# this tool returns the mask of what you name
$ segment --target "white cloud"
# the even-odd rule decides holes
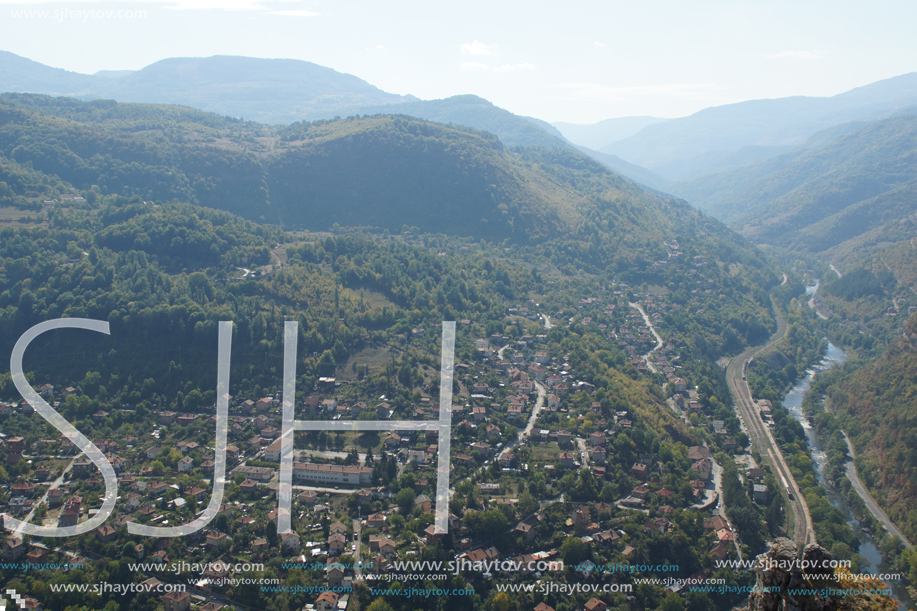
[[[385,47],[382,45],[375,45],[375,46],[367,48],[368,51],[373,52],[379,52],[385,50]]]
[[[475,39],[472,43],[465,43],[460,46],[460,50],[462,54],[473,55],[490,55],[492,51],[497,45],[489,45]]]
[[[706,83],[681,83],[620,87],[615,87],[592,83],[571,83],[558,86],[564,93],[558,97],[563,100],[605,102],[633,100],[635,98],[655,96],[665,96],[695,99],[713,99],[715,95],[715,85]]]
[[[461,65],[462,71],[478,71],[485,72],[502,73],[518,71],[534,70],[535,66],[530,63],[505,64],[498,66],[492,66],[476,62],[466,62]]]
[[[790,50],[769,54],[761,54],[766,59],[785,59],[808,60],[818,60],[826,57],[826,53],[821,50]]]
[[[604,48],[606,45],[598,41],[596,41],[593,43],[595,48]]]

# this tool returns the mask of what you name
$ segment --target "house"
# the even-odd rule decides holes
[[[217,547],[224,541],[229,540],[228,534],[217,531],[212,531],[206,535],[206,543],[208,547]]]
[[[184,426],[189,426],[193,424],[198,418],[198,416],[191,414],[183,414],[177,417],[177,424]]]
[[[252,553],[259,553],[267,550],[268,546],[267,540],[264,538],[258,538],[253,541],[252,546]]]
[[[343,583],[344,575],[344,565],[330,558],[326,566],[328,586],[334,588],[339,586]]]
[[[753,489],[753,499],[755,502],[764,503],[767,501],[768,493],[768,487],[763,484],[754,484]]]
[[[189,593],[184,591],[172,591],[163,596],[162,600],[164,608],[164,611],[188,611],[191,606],[191,597]]]
[[[720,542],[727,543],[731,543],[735,541],[735,535],[729,528],[725,528],[720,530],[716,533],[718,538]]]
[[[347,527],[342,523],[338,521],[333,523],[329,526],[329,534],[337,534],[346,535],[347,531]]]
[[[414,507],[420,507],[423,513],[426,514],[431,512],[432,502],[430,498],[426,495],[423,494],[416,497],[414,503]]]
[[[54,488],[48,492],[47,499],[48,497],[48,507],[51,508],[56,507],[62,503],[64,495],[64,490],[60,488]]]
[[[112,540],[117,536],[117,532],[111,525],[104,524],[95,530],[100,541],[104,543]]]
[[[158,480],[150,483],[148,487],[148,491],[150,495],[154,496],[159,495],[165,492],[168,486],[165,481]]]
[[[280,535],[281,543],[281,549],[286,552],[299,553],[301,546],[301,541],[299,535],[295,532],[285,532]]]
[[[390,539],[385,539],[379,542],[379,551],[384,557],[389,558],[396,556],[396,546],[394,541]]]
[[[641,463],[635,463],[631,469],[631,473],[635,478],[644,480],[649,471],[649,466],[645,464]]]
[[[594,535],[593,539],[601,545],[607,547],[612,545],[617,542],[620,537],[616,531],[612,529],[608,529],[610,530],[600,532]]]
[[[709,481],[711,475],[712,465],[712,461],[708,458],[704,458],[693,463],[691,469],[695,474],[697,479],[704,481]]]
[[[281,455],[281,445],[283,440],[279,438],[275,440],[265,449],[264,454],[265,460],[272,462],[279,462]]]
[[[337,555],[342,553],[344,549],[346,540],[343,534],[336,533],[329,536],[328,540],[329,550],[329,554],[333,555]]]
[[[585,604],[584,609],[587,611],[607,611],[607,604],[602,601],[595,598],[592,598]]]
[[[534,611],[554,611],[556,610],[552,607],[543,602],[540,602],[534,609]]]
[[[25,546],[20,537],[10,537],[3,545],[2,557],[5,562],[13,562],[19,559],[25,552]]]
[[[329,591],[323,591],[316,600],[315,605],[316,611],[336,611],[339,594]]]
[[[81,515],[81,509],[82,499],[77,496],[71,496],[58,516],[58,526],[75,526],[79,522]]]
[[[645,499],[648,494],[649,494],[650,490],[646,485],[642,485],[633,489],[632,494],[633,497],[641,499]]]
[[[728,544],[721,541],[716,544],[710,551],[711,557],[716,560],[722,560],[726,558],[728,554],[729,548]]]
[[[194,464],[193,458],[189,456],[186,456],[177,462],[178,473],[187,473],[193,470]]]
[[[265,397],[258,400],[255,404],[255,410],[261,412],[266,411],[276,403],[273,397]]]
[[[566,468],[570,468],[574,467],[574,453],[567,451],[560,453],[559,458],[559,463],[562,467]]]
[[[502,468],[507,469],[511,467],[515,459],[515,455],[509,451],[504,451],[499,457],[499,461]]]
[[[524,522],[520,522],[514,530],[514,534],[522,536],[523,540],[526,544],[530,544],[534,540],[535,536],[535,529],[530,525]]]
[[[704,459],[709,458],[709,448],[702,446],[691,446],[688,451],[688,459],[694,462]]]
[[[375,513],[370,515],[367,519],[367,527],[380,529],[384,527],[386,522],[386,519],[384,515],[377,513]]]
[[[75,476],[82,477],[86,476],[89,472],[92,464],[88,458],[78,458],[72,462],[72,471]]]
[[[426,528],[424,529],[425,539],[425,543],[428,545],[432,545],[444,537],[445,533],[443,532],[437,532],[435,526],[431,524]]]
[[[11,496],[18,496],[31,497],[35,494],[36,486],[29,482],[17,482],[10,487],[11,492]]]

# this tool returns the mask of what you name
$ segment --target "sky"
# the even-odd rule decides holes
[[[684,117],[704,108],[747,100],[798,95],[829,96],[877,81],[917,70],[917,1],[862,1],[704,0],[572,0],[566,4],[537,1],[465,0],[461,2],[334,0],[123,0],[118,2],[85,0],[0,0],[0,48],[50,66],[90,74],[100,70],[138,69],[168,57],[229,55],[306,60],[357,76],[386,91],[431,99],[474,93],[512,112],[545,120],[585,124],[616,117],[646,115],[662,117]]]

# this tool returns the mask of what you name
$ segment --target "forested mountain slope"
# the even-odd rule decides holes
[[[180,107],[79,101],[62,98],[8,94],[0,98],[0,150],[8,158],[87,189],[96,184],[100,190],[162,201],[188,201],[230,211],[253,220],[283,223],[284,227],[331,228],[334,224],[372,226],[400,232],[404,224],[418,229],[520,242],[563,236],[580,236],[599,257],[603,252],[612,260],[618,253],[607,237],[627,243],[663,235],[663,228],[671,228],[696,213],[683,203],[650,195],[586,156],[573,151],[538,148],[508,149],[490,133],[400,116],[380,116],[294,124],[278,129]],[[729,236],[713,223],[709,230]]]
[[[917,516],[913,510],[917,501],[917,416],[914,409],[917,373],[917,318],[911,318],[906,327],[906,337],[899,338],[879,360],[863,367],[851,376],[828,389],[828,406],[851,439],[856,451],[859,476],[871,490],[874,497],[906,536],[913,541],[917,536]]]

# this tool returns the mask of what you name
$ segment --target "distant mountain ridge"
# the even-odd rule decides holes
[[[917,115],[903,115],[868,124],[823,146],[799,151],[770,172],[763,173],[730,201],[732,209],[745,211],[732,220],[732,225],[754,241],[818,254],[883,224],[917,212],[917,202],[911,197],[917,178]],[[778,165],[774,162],[765,162],[753,170]]]
[[[647,116],[632,116],[608,119],[592,124],[577,124],[565,122],[555,122],[551,124],[556,128],[569,140],[577,145],[599,151],[603,151],[613,143],[636,134],[646,126],[667,121],[669,119]]]
[[[683,180],[702,167],[707,173],[729,169],[711,161],[718,157],[727,158],[744,147],[781,147],[799,145],[818,131],[851,121],[862,120],[872,121],[884,118],[907,107],[917,105],[917,73],[910,73],[866,85],[828,98],[798,96],[785,98],[749,101],[704,109],[690,116],[647,126],[634,135],[612,144],[602,151],[617,155],[628,162],[648,168],[669,180]]]
[[[185,105],[211,112],[263,122],[284,124],[299,120],[333,116],[346,107],[396,104],[418,100],[413,96],[402,96],[385,92],[354,76],[309,62],[289,59],[266,59],[231,56],[215,56],[204,58],[171,58],[159,61],[134,72],[85,75],[52,68],[7,52],[0,52],[0,92],[37,93],[86,99],[114,99],[121,102],[161,103]]]

